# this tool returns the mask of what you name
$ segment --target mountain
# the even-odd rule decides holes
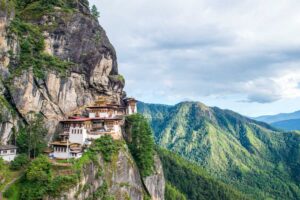
[[[201,103],[195,102],[183,102],[173,106],[168,106],[140,103],[138,105],[138,110],[147,117],[154,131],[156,143],[160,146],[177,153],[187,159],[196,163],[206,169],[215,178],[237,188],[252,199],[300,199],[300,134],[291,132],[283,132],[263,122],[256,121],[240,115],[230,110],[223,110],[216,107],[208,107]]]
[[[246,200],[247,198],[241,193],[237,190],[219,181],[218,181],[202,168],[198,166],[194,163],[190,162],[171,152],[164,149],[158,149],[158,152],[163,164],[163,169],[165,173],[166,180],[168,181],[168,184],[184,195],[187,199],[192,200],[206,199],[207,200],[215,200],[219,199],[228,200]],[[166,199],[177,199],[175,198],[169,198],[167,190],[166,192]]]
[[[276,122],[289,120],[294,119],[300,119],[300,111],[295,111],[297,112],[289,113],[285,113],[274,115],[269,115],[257,117],[256,116],[255,120],[262,121],[268,123],[272,123]]]
[[[287,131],[300,130],[300,119],[293,119],[289,120],[279,121],[271,123],[271,125],[280,129],[286,130]]]
[[[163,200],[165,184],[160,160],[155,157],[148,164],[152,170],[145,176],[141,175],[141,170],[124,140],[118,141],[107,140],[93,152],[87,150],[80,159],[75,161],[72,159],[68,160],[50,162],[47,156],[35,156],[42,151],[35,151],[38,147],[43,150],[43,146],[49,145],[62,129],[58,122],[76,114],[85,116],[85,108],[95,102],[100,96],[109,99],[112,103],[124,106],[126,94],[123,90],[126,81],[118,71],[117,55],[104,30],[99,23],[95,9],[90,10],[88,0],[0,0],[0,145],[15,144],[19,146],[18,151],[22,151],[21,145],[27,146],[29,158],[32,148],[34,152],[32,162],[19,171],[21,178],[12,177],[13,171],[6,173],[3,169],[9,170],[9,165],[0,158],[0,199],[2,199],[2,191],[4,187],[8,196],[18,194],[13,188],[21,188],[21,194],[19,199],[95,199],[112,197],[119,200],[152,198]],[[113,153],[113,159],[106,161],[104,155]],[[17,142],[22,135],[27,140],[21,140],[24,144]],[[12,183],[17,180],[16,185],[6,189]],[[26,175],[31,173],[31,179]]]
[[[255,118],[255,120],[262,121],[271,124],[271,125],[280,129],[288,131],[295,130],[300,130],[300,111],[295,111],[297,112],[290,113],[286,113],[282,114],[274,115],[263,116]]]

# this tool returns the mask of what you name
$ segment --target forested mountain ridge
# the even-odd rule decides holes
[[[173,106],[166,106],[160,105],[139,103],[138,108],[149,120],[155,133],[155,139],[158,145],[177,153],[186,158],[197,163],[203,167],[215,177],[238,188],[243,192],[247,194],[250,198],[259,199],[273,198],[274,199],[300,199],[300,189],[299,185],[300,179],[300,134],[292,132],[283,132],[265,123],[256,121],[240,115],[234,112],[213,107],[208,107],[201,103],[195,102],[184,102]]]
[[[223,183],[210,176],[206,170],[198,166],[194,163],[188,161],[182,158],[176,154],[167,150],[158,148],[158,152],[163,164],[163,167],[166,179],[171,187],[173,187],[184,195],[187,199],[192,200],[197,200],[201,199],[210,200],[216,200],[220,199],[227,200],[249,200],[246,196],[234,188]],[[169,198],[168,193],[168,188],[167,186],[166,195],[166,200],[176,199],[178,198]],[[181,197],[177,199],[179,200],[185,199]]]

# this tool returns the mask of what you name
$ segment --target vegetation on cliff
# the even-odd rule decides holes
[[[46,70],[53,70],[58,72],[59,74],[64,75],[71,64],[72,63],[64,61],[54,56],[52,56],[44,52],[45,46],[44,36],[42,34],[40,27],[32,23],[23,21],[21,18],[15,18],[10,24],[8,33],[12,38],[16,36],[20,44],[20,51],[15,55],[11,55],[18,63],[10,66],[11,77],[13,77],[21,74],[23,70],[27,70],[32,69],[34,75],[38,78],[44,78]]]
[[[228,184],[236,186],[240,190],[251,198],[260,199],[272,198],[273,199],[300,199],[300,193],[299,177],[300,171],[300,134],[289,132],[282,132],[264,123],[255,121],[242,116],[234,112],[217,108],[210,108],[200,103],[192,102],[185,102],[174,106],[139,104],[138,108],[150,122],[155,134],[155,141],[161,146],[179,154],[185,158],[198,164],[204,168],[214,177]]]
[[[122,141],[114,141],[111,136],[105,136],[95,140],[91,148],[87,150],[81,158],[77,160],[71,159],[67,161],[62,161],[61,165],[50,162],[48,157],[41,155],[32,161],[27,168],[24,175],[21,180],[9,188],[6,193],[6,197],[10,198],[16,194],[18,194],[18,199],[31,200],[41,199],[46,196],[59,197],[61,193],[66,191],[77,184],[78,184],[83,174],[83,169],[88,165],[92,163],[99,167],[99,171],[104,169],[100,169],[99,160],[99,153],[104,161],[108,163],[112,162],[112,159],[118,152],[123,145]],[[11,165],[11,168],[17,169],[28,164],[26,157],[20,155]],[[103,196],[109,198],[107,191],[107,183],[104,182],[93,195],[94,197]],[[104,174],[100,171],[97,174],[98,178]]]
[[[154,161],[154,141],[152,132],[150,127],[147,121],[143,116],[139,114],[135,114],[135,115],[128,116],[126,119],[126,132],[128,135],[127,143],[130,150],[138,166],[143,177],[145,177],[151,175],[153,171]]]

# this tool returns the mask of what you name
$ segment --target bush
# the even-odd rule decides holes
[[[76,185],[77,181],[78,180],[76,175],[67,175],[63,176],[58,176],[53,179],[49,185],[48,189],[49,189],[48,193],[53,197],[56,197],[60,195],[61,193],[62,192],[67,190],[71,187]]]
[[[43,52],[45,45],[44,37],[40,28],[40,27],[34,24],[25,22],[18,18],[16,18],[10,23],[9,32],[10,36],[16,35],[20,43],[20,54],[18,58],[18,66],[11,67],[10,69],[12,73],[12,78],[21,74],[23,70],[27,70],[32,68],[35,77],[43,79],[47,70],[53,70],[57,71],[60,75],[64,76],[67,70],[73,63],[65,61],[53,56],[46,54]]]
[[[48,158],[49,157],[43,156],[45,155],[41,155],[31,162],[27,170],[26,171],[25,175],[21,181],[21,185],[22,185],[20,193],[21,199],[28,200],[42,199],[47,193],[49,190],[49,186],[51,182],[52,178],[52,173],[51,164]]]
[[[94,141],[94,142],[90,149],[92,152],[101,153],[103,157],[104,161],[109,162],[111,162],[112,158],[113,155],[119,151],[120,145],[115,141],[113,139],[110,135],[106,135],[102,137]]]
[[[30,161],[27,155],[25,154],[21,154],[19,155],[12,161],[10,165],[10,169],[15,170],[19,170],[28,164],[29,164]]]
[[[42,155],[38,157],[29,165],[29,166],[26,172],[26,176],[27,180],[38,183],[38,182],[45,183],[45,181],[47,181],[51,180],[52,175],[51,168],[51,164],[47,156]]]
[[[128,116],[126,119],[126,131],[129,136],[127,140],[128,145],[131,152],[143,177],[149,176],[153,172],[154,160],[154,141],[152,132],[150,127],[147,121],[143,116],[139,114],[135,114],[135,115]]]

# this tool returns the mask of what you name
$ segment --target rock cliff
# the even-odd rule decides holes
[[[126,199],[142,200],[146,194],[146,191],[143,186],[139,172],[136,167],[133,159],[126,148],[122,148],[110,164],[103,161],[102,156],[98,156],[99,165],[96,165],[93,163],[85,166],[83,170],[84,171],[82,181],[68,191],[64,193],[59,197],[55,198],[51,197],[46,197],[45,200],[56,200],[71,199],[84,200],[90,198],[95,198],[96,191],[101,191],[101,196],[108,195],[105,197],[112,197],[117,200],[128,200]],[[160,197],[159,199],[164,199]]]
[[[96,18],[91,15],[86,0],[75,1],[67,8],[56,6],[50,11],[39,10],[36,14],[37,8],[33,9],[36,1],[21,11],[17,12],[12,1],[8,0],[0,0],[0,107],[0,135],[1,143],[5,144],[14,139],[21,127],[25,126],[30,117],[31,113],[40,113],[44,118],[45,126],[48,130],[47,141],[51,141],[57,130],[59,121],[76,112],[83,112],[83,107],[92,104],[99,95],[106,95],[116,102],[123,104],[122,100],[126,95],[123,90],[125,82],[122,76],[118,74],[117,56],[114,48],[110,42],[104,30],[99,24]],[[142,199],[145,192],[151,194],[153,200],[164,199],[164,180],[160,160],[156,159],[156,174],[142,181],[137,168],[131,158],[129,151],[126,148],[118,154],[114,169],[105,168],[104,174],[110,174],[109,192],[113,194],[120,194],[123,200],[127,196],[131,199]],[[30,34],[26,32],[18,35],[16,31],[12,30],[11,25],[18,14],[23,18],[22,27],[32,27],[33,33],[41,32],[43,40],[43,51],[37,55],[46,57],[41,61],[33,56],[29,67],[23,67],[29,64],[22,61],[22,49],[29,38],[35,42],[35,37],[30,38]],[[103,179],[95,177],[96,170],[95,166],[90,165],[85,167],[85,173],[81,183],[63,196],[67,196],[67,199],[73,199],[76,192],[76,199],[85,199],[102,185]],[[68,68],[62,71],[55,69],[56,62],[63,62],[68,63]],[[92,184],[91,188],[85,192],[80,192],[81,184]],[[50,64],[43,64],[48,60]],[[37,75],[37,70],[42,76]]]

